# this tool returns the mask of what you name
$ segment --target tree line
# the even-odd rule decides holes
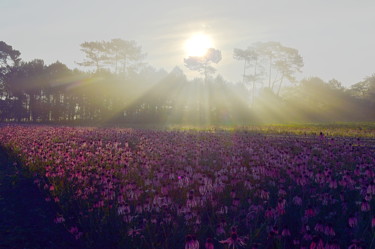
[[[127,123],[146,124],[247,124],[256,122],[311,121],[369,121],[375,119],[375,75],[370,76],[348,88],[344,88],[339,81],[333,80],[326,82],[318,78],[309,78],[296,83],[295,74],[303,68],[303,60],[296,49],[286,47],[276,42],[256,43],[245,49],[234,48],[233,58],[244,62],[242,81],[237,83],[228,82],[219,75],[214,76],[215,69],[212,65],[221,62],[221,51],[211,48],[205,56],[184,58],[185,67],[202,73],[202,78],[189,80],[181,69],[176,67],[170,72],[152,67],[144,62],[146,55],[135,42],[118,39],[108,41],[85,42],[81,44],[81,50],[85,56],[85,60],[77,63],[89,70],[84,71],[69,68],[59,61],[46,66],[43,60],[37,59],[27,62],[22,60],[20,51],[0,40],[0,122],[21,122],[107,124]],[[294,84],[284,87],[286,81]]]

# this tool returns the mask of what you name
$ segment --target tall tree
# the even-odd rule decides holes
[[[275,80],[278,81],[279,87],[278,85],[277,95],[279,95],[280,91],[280,90],[285,79],[292,83],[296,82],[295,76],[294,76],[297,72],[301,72],[301,68],[302,68],[304,64],[303,62],[303,58],[299,55],[298,50],[280,45],[279,47],[278,56],[275,62],[275,67],[277,71],[278,71],[280,75],[279,79]]]
[[[187,58],[184,59],[184,63],[187,68],[194,71],[197,71],[203,75],[204,75],[204,79],[206,83],[209,75],[215,73],[216,69],[210,65],[214,62],[216,64],[220,62],[222,58],[221,51],[213,48],[209,48],[204,56],[191,56]]]
[[[95,67],[97,72],[106,67],[112,67],[115,73],[124,72],[122,73],[128,74],[130,68],[136,68],[138,64],[146,55],[142,51],[141,47],[137,45],[135,41],[128,41],[121,39],[113,39],[109,42],[105,41],[85,42],[81,44],[81,51],[85,52],[86,60],[83,62],[77,64],[88,67]]]
[[[17,66],[19,63],[21,59],[19,57],[21,53],[17,50],[13,49],[12,46],[9,45],[2,41],[0,41],[0,68],[2,68],[12,66]]]
[[[40,114],[35,114],[40,110],[38,101],[42,99],[43,92],[42,91],[46,84],[44,73],[44,68],[45,68],[43,60],[34,60],[30,62],[22,62],[17,66],[12,67],[4,76],[4,83],[5,87],[10,99],[14,102],[14,107],[16,111],[16,115],[15,118],[19,121],[26,118],[33,121]],[[28,116],[24,115],[24,111],[28,111]]]
[[[21,60],[19,51],[14,49],[9,45],[2,41],[0,41],[0,120],[13,119],[16,112],[21,113],[20,110],[15,110],[14,105],[15,101],[11,97],[7,88],[6,83],[9,73],[17,67]]]
[[[252,102],[254,105],[255,93],[255,86],[257,82],[258,78],[258,63],[259,55],[257,51],[252,47],[248,47],[246,50],[235,48],[233,57],[237,60],[243,60],[244,62],[243,77],[243,84],[248,85],[246,84],[250,81],[252,84]],[[253,69],[253,73],[248,74],[246,73],[247,69],[251,67],[252,65]]]
[[[54,62],[45,68],[45,72],[46,80],[47,84],[44,90],[46,96],[48,101],[48,121],[58,121],[64,119],[63,115],[64,111],[64,102],[63,102],[67,95],[66,96],[67,89],[76,79],[73,77],[72,72],[66,65],[58,61]]]
[[[268,81],[267,86],[279,95],[283,83],[286,79],[290,82],[295,82],[295,73],[300,72],[303,65],[303,58],[301,57],[296,49],[284,46],[277,42],[267,42],[263,43],[257,43],[245,50],[239,49],[234,49],[234,58],[240,60],[245,60],[244,73],[244,79],[247,77],[252,80],[258,80],[262,77],[264,81]],[[254,73],[246,76],[246,65],[250,66],[250,61],[253,61]],[[259,70],[261,69],[268,69],[266,70]]]
[[[145,58],[146,55],[143,53],[141,47],[137,45],[135,41],[129,41],[117,38],[118,39],[112,39],[110,42],[106,43],[106,47],[108,55],[109,62],[114,68],[115,74],[121,71],[127,75],[129,67],[136,67],[138,62]],[[119,68],[122,63],[122,69]]]
[[[235,48],[233,52],[233,58],[237,60],[242,60],[244,61],[243,76],[243,81],[244,85],[246,83],[245,81],[247,77],[246,71],[250,66],[251,61],[257,61],[258,55],[254,49],[250,47],[246,49],[241,49]]]
[[[78,63],[77,64],[81,66],[90,67],[95,67],[97,72],[98,71],[105,65],[109,58],[107,48],[107,43],[103,41],[96,41],[92,42],[85,42],[80,45],[81,47],[81,51],[85,53],[86,59],[85,61]]]
[[[6,74],[10,71],[12,67],[15,67],[19,65],[20,61],[21,61],[20,56],[21,53],[17,50],[13,49],[12,46],[9,45],[2,41],[0,41],[0,89],[4,88],[3,84],[4,78]]]
[[[273,66],[275,62],[275,57],[278,56],[278,53],[280,49],[281,44],[277,42],[267,42],[263,43],[256,43],[255,45],[256,49],[260,55],[264,58],[265,64],[268,64],[268,87],[272,89],[273,87],[272,80]]]
[[[365,106],[371,110],[370,112],[369,110],[369,116],[373,117],[374,119],[375,115],[375,74],[371,75],[373,76],[367,77],[362,81],[351,86],[351,88],[349,91],[349,93],[357,98],[361,101],[362,101]]]

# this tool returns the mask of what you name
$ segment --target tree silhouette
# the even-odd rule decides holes
[[[351,94],[362,101],[364,101],[371,111],[370,112],[370,113],[374,113],[375,107],[375,73],[371,76],[367,77],[362,81],[355,84],[351,86],[351,88],[349,91]]]
[[[243,77],[243,84],[247,84],[248,81],[252,82],[252,104],[254,104],[255,94],[255,86],[258,80],[258,76],[257,72],[258,68],[258,63],[259,55],[255,49],[251,47],[249,47],[245,50],[244,50],[236,48],[234,50],[233,58],[237,60],[243,60],[244,62]],[[252,74],[246,74],[246,70],[252,66],[254,70]]]
[[[3,89],[4,87],[3,83],[5,75],[10,71],[12,67],[16,66],[20,63],[21,59],[19,57],[21,53],[17,50],[15,50],[9,45],[2,41],[0,41],[0,89]]]
[[[128,68],[135,65],[135,64],[143,59],[146,55],[142,51],[141,47],[137,45],[135,41],[129,41],[117,38],[118,39],[112,39],[111,42],[106,43],[107,52],[110,59],[110,62],[114,67],[115,74],[119,72],[119,64],[122,63],[122,72],[128,75]]]
[[[279,47],[278,56],[276,57],[275,66],[276,69],[279,73],[281,78],[277,79],[277,80],[279,84],[277,92],[277,95],[279,95],[281,87],[285,79],[292,83],[296,81],[294,75],[295,73],[300,72],[301,72],[301,68],[303,67],[303,60],[301,56],[299,55],[298,50],[280,45]]]
[[[181,69],[175,68],[169,73],[163,70],[158,70],[150,66],[131,71],[143,57],[139,46],[132,42],[128,42],[115,38],[109,42],[101,42],[87,43],[88,54],[87,65],[96,68],[96,72],[83,72],[76,69],[72,70],[59,61],[46,66],[42,60],[21,61],[19,52],[4,42],[0,42],[0,121],[5,122],[63,122],[67,124],[80,123],[93,125],[97,124],[140,123],[219,124],[237,123],[245,125],[254,120],[274,122],[287,121],[374,121],[375,97],[375,74],[347,89],[336,80],[325,82],[318,78],[306,79],[279,92],[284,80],[295,81],[294,76],[304,64],[296,49],[285,47],[278,43],[258,43],[246,49],[234,49],[234,58],[245,62],[244,67],[243,82],[235,84],[228,82],[221,76],[209,77],[216,71],[212,64],[221,61],[221,51],[211,48],[204,56],[184,58],[185,66],[204,75],[201,79],[188,80]],[[253,95],[255,82],[261,82],[271,87],[260,89],[256,104],[250,108],[250,89],[244,83],[253,83]],[[120,72],[127,73],[126,77]]]
[[[233,58],[237,60],[242,60],[244,61],[243,76],[243,83],[247,83],[245,81],[248,75],[247,76],[246,71],[250,66],[251,61],[254,61],[255,65],[254,64],[255,69],[255,73],[256,73],[256,69],[258,56],[257,52],[252,48],[250,47],[244,50],[242,49],[235,48],[233,52]]]
[[[106,42],[102,41],[96,41],[94,42],[85,42],[80,45],[81,47],[81,51],[85,53],[86,59],[85,61],[78,63],[77,64],[81,66],[90,67],[95,67],[97,72],[98,71],[104,66],[106,62],[109,58],[106,47]]]
[[[209,48],[204,56],[191,56],[187,58],[184,59],[184,63],[187,68],[194,71],[197,71],[203,75],[204,75],[204,81],[207,82],[207,80],[208,76],[214,73],[215,73],[216,69],[214,67],[210,66],[211,62],[216,64],[220,62],[222,58],[221,51],[213,48]]]
[[[113,39],[109,42],[105,41],[85,42],[81,44],[81,51],[85,52],[86,59],[85,61],[77,64],[82,66],[89,67],[95,67],[97,72],[104,68],[108,66],[113,68],[114,72],[117,73],[121,71],[127,75],[130,67],[137,67],[136,63],[142,60],[146,56],[142,52],[141,47],[136,45],[135,41],[128,41],[120,39]],[[122,63],[122,68],[120,71],[120,66]]]
[[[0,68],[8,67],[10,66],[14,66],[18,65],[21,59],[19,57],[21,53],[17,50],[15,50],[9,45],[2,41],[0,41]]]
[[[268,87],[274,91],[279,95],[283,83],[285,79],[291,82],[295,82],[295,73],[300,72],[303,65],[303,58],[299,55],[298,50],[288,47],[282,45],[278,42],[267,42],[263,43],[257,43],[245,50],[239,49],[234,49],[234,58],[238,60],[245,60],[243,80],[248,79],[254,82],[258,81],[262,77],[266,82],[268,79]],[[247,75],[245,70],[250,66],[254,66],[254,73]],[[249,64],[253,61],[253,65]],[[262,69],[268,69],[267,71]],[[265,82],[262,83],[265,85]]]

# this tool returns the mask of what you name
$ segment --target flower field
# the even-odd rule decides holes
[[[304,248],[308,249],[375,248],[375,140],[367,135],[356,135],[355,130],[351,131],[352,136],[327,135],[326,129],[323,133],[303,130],[296,135],[291,132],[269,132],[246,130],[166,131],[127,129],[111,129],[32,126],[5,126],[0,128],[0,144],[26,167],[45,196],[46,201],[55,203],[60,207],[54,222],[63,226],[78,240],[82,240],[90,248],[183,248],[187,249],[240,248]]]

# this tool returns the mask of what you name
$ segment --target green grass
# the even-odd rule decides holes
[[[326,136],[354,137],[371,138],[375,138],[375,122],[351,123],[338,122],[336,123],[297,123],[279,124],[275,123],[271,124],[259,124],[239,126],[212,126],[208,125],[204,126],[185,126],[181,125],[165,126],[164,129],[182,131],[205,131],[209,132],[222,131],[243,131],[270,134],[282,134],[305,135],[319,135],[321,131]]]

